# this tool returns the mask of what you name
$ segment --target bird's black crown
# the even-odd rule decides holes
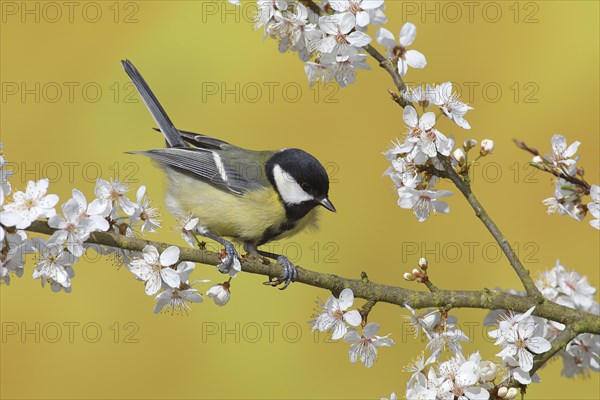
[[[268,161],[266,165],[266,172],[272,184],[274,184],[273,171],[274,166],[278,165],[293,178],[301,186],[303,190],[310,194],[317,199],[327,197],[329,188],[329,181],[327,173],[325,169],[317,159],[308,153],[299,149],[292,148],[280,151],[274,154]]]

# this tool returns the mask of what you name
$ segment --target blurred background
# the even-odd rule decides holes
[[[401,110],[386,93],[393,86],[388,75],[369,60],[373,70],[359,72],[356,83],[343,90],[332,84],[309,88],[301,63],[295,54],[279,54],[275,40],[262,40],[262,31],[253,31],[251,4],[237,8],[224,1],[25,2],[3,1],[0,43],[2,92],[0,132],[6,158],[14,164],[13,190],[22,190],[29,179],[51,178],[50,192],[67,199],[75,186],[92,199],[95,179],[117,177],[130,185],[131,195],[144,183],[153,201],[164,210],[164,177],[148,160],[124,152],[163,146],[161,136],[151,130],[154,123],[118,63],[127,57],[136,64],[178,127],[211,135],[253,149],[304,148],[325,164],[332,179],[330,195],[339,212],[322,214],[320,231],[270,245],[270,250],[283,252],[300,266],[354,278],[366,270],[371,280],[417,289],[401,277],[422,256],[429,258],[431,280],[444,289],[521,288],[518,279],[464,199],[458,194],[449,199],[451,211],[420,224],[410,212],[399,209],[391,181],[382,175],[388,165],[381,153],[404,131]],[[368,318],[381,324],[380,334],[392,333],[396,346],[381,349],[376,364],[370,369],[348,362],[348,346],[309,332],[316,299],[326,300],[328,292],[296,283],[284,292],[263,286],[264,277],[243,274],[233,281],[231,302],[221,309],[208,300],[194,305],[188,315],[153,315],[154,300],[144,294],[143,285],[113,261],[90,252],[76,266],[72,294],[53,293],[31,278],[34,263],[26,264],[24,277],[0,288],[2,332],[0,367],[0,396],[6,398],[369,399],[388,397],[392,390],[402,397],[409,375],[401,369],[424,350],[424,343],[411,337],[398,306],[378,304]],[[494,139],[497,149],[473,170],[474,190],[534,276],[560,262],[588,277],[592,286],[599,287],[599,231],[566,217],[548,216],[541,201],[553,194],[553,180],[528,168],[529,155],[513,146],[513,137],[548,153],[553,133],[582,142],[579,152],[589,183],[599,183],[599,3],[586,1],[496,2],[387,2],[387,28],[397,35],[404,21],[413,22],[419,30],[413,48],[427,55],[427,69],[410,70],[405,80],[416,83],[452,81],[473,109],[466,116],[473,129],[467,132],[444,120],[439,130],[457,138]],[[559,377],[563,361],[557,360],[539,372],[543,383],[529,387],[527,399],[598,399],[599,376],[575,380]],[[466,345],[465,355],[478,349],[491,360],[495,351],[482,324],[485,310],[452,310],[473,342]],[[163,210],[163,230],[147,238],[186,245],[171,228],[176,221]],[[198,265],[192,278],[221,282],[224,278],[212,268]],[[204,292],[210,284],[198,284],[196,288]]]

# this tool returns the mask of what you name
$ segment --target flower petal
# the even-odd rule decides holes
[[[420,52],[416,50],[409,50],[405,53],[404,57],[407,65],[413,68],[424,68],[427,64],[425,56]]]
[[[395,39],[392,33],[388,30],[384,28],[379,28],[376,32],[376,42],[388,48],[393,48],[396,44]]]
[[[399,36],[399,41],[401,46],[406,47],[412,44],[416,37],[416,27],[413,23],[406,22],[401,29]]]
[[[160,256],[160,264],[163,266],[170,266],[176,264],[179,259],[180,251],[178,247],[176,246],[171,246],[164,250]]]
[[[376,335],[380,328],[379,324],[375,322],[370,322],[372,323],[369,323],[364,327],[362,332],[364,337],[368,338],[372,338]]]
[[[160,272],[160,274],[164,282],[169,286],[173,288],[178,288],[181,282],[179,274],[174,270],[170,268],[163,268]]]
[[[345,310],[352,306],[352,305],[354,301],[354,296],[352,290],[349,288],[343,289],[339,296],[339,303],[341,310]]]
[[[362,320],[362,316],[358,310],[353,310],[344,314],[344,320],[349,324],[353,326],[357,326],[361,324]]]

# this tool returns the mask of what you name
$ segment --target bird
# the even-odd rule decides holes
[[[196,233],[222,245],[226,254],[219,269],[223,273],[230,272],[239,256],[232,242],[241,243],[248,253],[276,260],[284,268],[281,279],[270,279],[266,283],[283,290],[298,278],[298,270],[285,256],[261,250],[257,248],[271,241],[290,237],[315,224],[320,207],[335,213],[336,209],[329,199],[329,178],[325,168],[316,158],[303,150],[295,148],[285,148],[278,150],[248,150],[210,136],[177,129],[136,67],[127,59],[120,62],[134,85],[157,125],[165,140],[166,148],[127,152],[152,158],[167,176],[166,204],[168,211],[177,217],[190,216],[198,219]]]

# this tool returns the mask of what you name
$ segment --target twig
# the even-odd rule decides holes
[[[561,178],[581,188],[584,194],[589,194],[591,187],[589,183],[584,180],[578,178],[553,169],[545,168],[540,170],[542,170],[551,174],[558,178]],[[516,140],[518,139],[513,139],[514,143],[521,149],[526,151],[536,156],[540,156],[540,153],[535,149],[528,146],[522,141]]]
[[[380,67],[384,69],[391,77],[394,83],[400,94],[406,90],[406,86],[404,82],[398,73],[397,68],[392,62],[392,61],[383,56],[379,51],[369,44],[363,47],[367,53],[377,60]],[[397,95],[392,95],[393,100],[397,103],[402,107],[405,107],[411,104],[402,97]]]
[[[297,267],[298,273],[297,282],[325,289],[337,295],[345,288],[349,288],[353,291],[355,298],[361,298],[368,301],[388,303],[403,306],[407,304],[416,309],[451,306],[455,308],[473,308],[493,310],[500,309],[509,309],[523,313],[536,304],[529,296],[518,296],[498,291],[463,291],[439,290],[431,293],[418,291],[356,279],[351,279]],[[577,333],[587,333],[600,334],[600,318],[590,313],[569,308],[552,302],[547,301],[537,305],[534,315],[568,325],[572,325]],[[86,242],[135,251],[140,251],[148,244],[155,246],[159,252],[164,251],[170,244],[126,237],[112,232],[94,232]],[[278,264],[272,263],[266,265],[259,260],[241,259],[242,272],[282,278],[284,269]],[[212,265],[217,265],[222,262],[218,253],[198,249],[180,247],[180,260]],[[43,221],[35,221],[26,231],[50,235],[55,231]]]
[[[400,94],[406,90],[406,86],[403,80],[400,76],[394,63],[383,55],[375,48],[369,44],[362,48],[379,63],[379,66],[388,72]],[[326,12],[317,4],[312,0],[302,0],[302,3],[318,15],[326,15]],[[402,107],[405,107],[412,104],[402,97],[390,91],[393,100]]]
[[[428,279],[423,282],[426,285],[430,292],[437,292],[440,290]]]
[[[532,375],[548,361],[561,350],[565,348],[569,342],[575,338],[577,334],[570,325],[566,325],[564,330],[560,333],[554,342],[550,350],[534,357],[534,362],[533,367],[529,373]]]

